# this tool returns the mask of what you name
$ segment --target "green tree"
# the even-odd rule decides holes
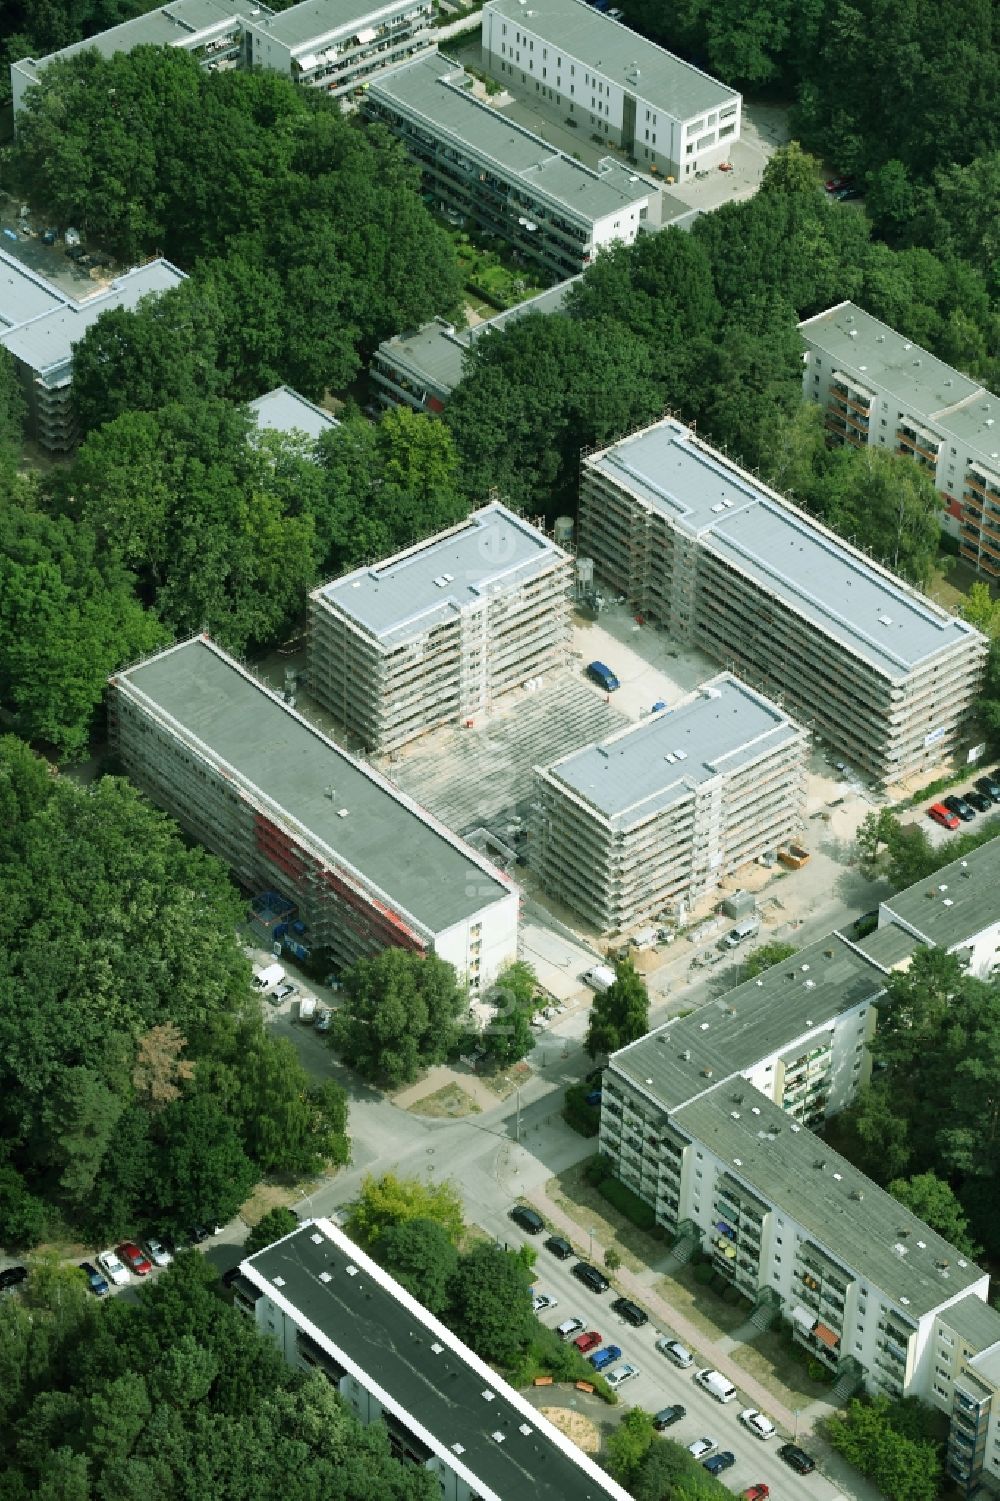
[[[517,1256],[491,1243],[480,1243],[461,1258],[450,1287],[450,1326],[477,1354],[504,1368],[512,1368],[529,1344],[535,1330],[530,1291],[530,1276]]]
[[[458,1267],[459,1258],[449,1231],[432,1219],[412,1218],[387,1225],[377,1238],[373,1247],[373,1254],[414,1297],[434,1314],[444,1316],[449,1305],[451,1283]]]
[[[793,140],[780,147],[769,157],[762,175],[760,193],[806,193],[817,194],[820,186],[821,165],[818,159],[803,151],[798,141]]]
[[[642,1461],[652,1444],[656,1441],[651,1415],[639,1408],[633,1408],[625,1416],[605,1444],[603,1463],[615,1480],[629,1489],[634,1481]]]
[[[374,1247],[388,1229],[418,1220],[422,1222],[429,1221],[439,1226],[454,1245],[465,1232],[461,1199],[452,1182],[432,1183],[413,1178],[403,1180],[390,1172],[377,1178],[365,1176],[356,1202],[350,1206],[347,1223],[348,1233],[364,1247]]]
[[[591,1007],[590,1019],[584,1046],[591,1058],[611,1053],[642,1036],[648,1031],[649,999],[645,984],[629,957],[615,962],[615,982],[595,997]]]
[[[793,956],[797,951],[796,946],[787,942],[775,941],[764,945],[753,951],[743,963],[740,980],[745,981],[755,978],[764,971]]]
[[[892,1425],[890,1403],[883,1396],[869,1400],[851,1399],[843,1416],[835,1415],[826,1422],[826,1435],[835,1449],[873,1480],[889,1501],[934,1501],[938,1495],[942,1472],[938,1449],[933,1443],[923,1440],[914,1440],[896,1431]]]
[[[156,1180],[151,1192],[157,1223],[177,1233],[197,1223],[222,1223],[231,1218],[248,1195],[256,1179],[256,1170],[244,1151],[234,1126],[213,1101],[196,1093],[169,1104],[157,1118],[152,1129],[156,1145]]]
[[[856,848],[859,862],[863,871],[870,876],[874,873],[877,867],[881,850],[897,837],[899,826],[899,820],[889,807],[884,807],[871,811],[865,815],[856,833]]]
[[[974,581],[971,585],[960,607],[962,616],[993,641],[1000,638],[1000,600],[994,599],[988,583],[981,581]]]
[[[508,1067],[524,1058],[536,1044],[530,1023],[535,1007],[537,979],[531,966],[523,961],[517,961],[502,971],[486,996],[487,1003],[495,1007],[495,1014],[485,1027],[480,1037],[480,1044],[492,1064],[499,1068]]]
[[[389,947],[373,958],[360,960],[344,975],[345,1000],[334,1016],[330,1031],[332,1046],[366,1079],[383,1081],[390,1089],[413,1081],[426,1066],[444,1061],[459,1039],[458,1017],[467,1009],[466,996],[451,965],[432,954],[424,955]]]
[[[895,455],[871,448],[860,450],[846,447],[835,454],[835,461],[826,476],[820,491],[822,514],[834,529],[871,553],[877,560],[916,584],[926,585],[935,564],[940,537],[942,502],[929,477],[914,463],[902,461]]]
[[[252,1255],[294,1231],[300,1223],[298,1216],[293,1210],[284,1206],[276,1206],[265,1214],[251,1230],[244,1244],[244,1252],[246,1256]]]
[[[973,1259],[981,1255],[981,1250],[970,1238],[968,1220],[952,1188],[932,1172],[926,1172],[907,1179],[895,1179],[888,1184],[888,1192],[963,1253]]]

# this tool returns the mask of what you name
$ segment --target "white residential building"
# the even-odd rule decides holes
[[[540,804],[532,859],[544,888],[604,932],[619,932],[698,899],[744,865],[787,842],[801,828],[808,735],[777,706],[730,674],[720,674],[675,706],[666,708],[598,743],[569,754],[547,768],[536,769]]]
[[[800,323],[799,330],[805,343],[804,396],[821,406],[829,439],[859,447],[875,447],[908,457],[928,474],[944,501],[943,527],[960,541],[961,556],[985,575],[1000,579],[1000,397],[847,300]]]
[[[741,134],[741,95],[580,0],[532,0],[528,7],[519,0],[488,0],[483,10],[482,49],[485,68],[511,91],[577,120],[579,126],[623,148],[639,167],[680,181],[724,160]]]
[[[371,767],[353,758],[205,636],[169,648],[111,679],[110,720],[112,740],[129,775],[195,838],[227,862],[250,894],[276,890],[295,901],[313,947],[329,947],[343,964],[393,946],[434,953],[451,963],[475,991],[516,957],[519,895],[511,881]]]
[[[373,77],[435,46],[432,25],[435,9],[434,0],[391,0],[381,4],[368,0],[305,0],[275,15],[266,13],[245,22],[247,65],[279,71],[304,86],[319,88],[333,97],[360,96]]]
[[[234,1287],[235,1306],[254,1322],[263,1337],[273,1342],[293,1369],[322,1374],[359,1422],[384,1424],[394,1455],[430,1470],[440,1483],[442,1501],[561,1501],[629,1501],[628,1493],[341,1231],[326,1219],[309,1220],[290,1234],[244,1261]]]

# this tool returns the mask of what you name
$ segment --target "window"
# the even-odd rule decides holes
[[[507,31],[507,27],[505,22],[502,26],[502,35],[506,37]]]
[[[547,60],[547,48],[543,47],[542,52],[542,56],[543,60]]]
[[[543,65],[542,72],[542,77],[543,79],[547,77],[547,70]]]

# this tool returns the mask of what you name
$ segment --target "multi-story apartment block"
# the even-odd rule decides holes
[[[285,384],[247,403],[260,431],[270,430],[290,434],[297,433],[314,440],[340,425],[336,418]]]
[[[290,1234],[244,1261],[234,1285],[234,1303],[280,1351],[290,1367],[324,1376],[359,1422],[384,1424],[395,1456],[431,1471],[440,1484],[442,1501],[523,1501],[527,1493],[536,1501],[628,1501],[629,1494],[342,1232],[325,1219],[309,1220]]]
[[[266,13],[245,22],[247,65],[279,71],[302,85],[320,88],[335,98],[360,94],[372,77],[434,46],[434,0],[389,0],[381,5],[375,0],[306,0],[276,15]]]
[[[470,328],[458,329],[439,316],[414,331],[393,336],[380,344],[370,365],[370,373],[376,385],[378,398],[384,406],[407,405],[415,410],[437,414],[441,412],[454,389],[462,379],[465,356],[484,334],[500,330],[528,315],[545,315],[561,311],[577,278],[570,278],[547,290]]]
[[[102,290],[80,302],[69,299],[39,277],[24,276],[10,269],[10,258],[4,257],[7,266],[8,310],[16,319],[0,332],[0,341],[15,361],[26,399],[28,432],[50,453],[66,452],[75,445],[78,434],[71,399],[73,348],[103,312],[116,308],[134,309],[142,297],[171,289],[185,280],[184,274],[162,258],[124,273]]]
[[[311,594],[308,657],[310,690],[316,700],[372,752],[387,753],[438,725],[464,721],[486,710],[500,695],[552,670],[563,662],[569,635],[570,558],[558,545],[497,502],[475,512],[464,522],[372,567],[360,569],[317,589]]]
[[[952,1472],[964,1479],[973,1464],[984,1474],[992,1453],[985,1443],[1000,1419],[990,1373],[995,1377],[1000,1318],[986,1304],[989,1276],[838,1155],[809,1129],[850,1104],[870,1069],[868,1047],[891,970],[905,970],[922,945],[969,955],[970,968],[985,978],[1000,961],[994,891],[1000,872],[1000,840],[995,840],[882,905],[878,929],[860,943],[834,932],[685,1018],[676,1019],[613,1055],[603,1077],[600,1146],[620,1177],[653,1208],[683,1255],[703,1246],[718,1272],[759,1306],[782,1314],[800,1343],[842,1381],[841,1394],[860,1384],[895,1397],[917,1395],[953,1413]],[[919,930],[913,917],[918,907],[928,913]]]
[[[513,248],[560,279],[575,275],[591,263],[602,246],[634,242],[642,224],[658,225],[662,199],[659,188],[609,156],[593,169],[565,154],[472,95],[472,79],[456,64],[434,52],[373,81],[363,104],[368,115],[384,124],[400,139],[420,169],[425,189],[446,212],[456,213],[505,239]]]
[[[805,344],[804,395],[821,406],[829,440],[861,447],[877,447],[909,458],[927,473],[945,502],[943,526],[960,540],[961,556],[986,575],[1000,577],[1000,398],[848,300],[799,324]]]
[[[93,49],[106,58],[146,45],[178,48],[192,54],[204,67],[216,70],[241,66],[245,55],[244,36],[244,18],[252,9],[264,13],[267,9],[257,0],[172,0],[168,4],[63,48],[40,59],[24,58],[12,64],[10,70],[15,117],[22,107],[29,90],[38,82],[40,72],[56,59],[63,60]]]
[[[543,887],[603,931],[621,931],[663,913],[674,904],[694,902],[740,867],[787,841],[801,827],[808,735],[771,702],[729,674],[721,674],[678,704],[537,771],[540,807],[532,857]]]
[[[188,52],[209,71],[257,67],[278,71],[301,85],[320,88],[338,99],[360,92],[372,76],[433,46],[434,0],[306,0],[277,14],[260,0],[171,0],[168,4],[37,60],[26,58],[10,66],[15,116],[41,71],[56,58],[63,59],[93,48],[106,57],[129,52],[141,45],[176,47]]]
[[[788,706],[791,712],[879,782],[891,782],[945,761],[955,749],[966,727],[981,681],[988,643],[978,631],[930,601],[734,464],[670,417],[585,458],[582,468],[578,551],[593,558],[599,571],[643,613],[663,623],[680,642],[698,647]]]
[[[191,834],[229,864],[238,880],[251,892],[280,890],[295,901],[315,947],[328,946],[344,964],[391,946],[434,952],[454,965],[474,991],[516,956],[518,892],[508,879],[370,767],[347,754],[207,638],[198,637],[168,649],[111,679],[110,723],[112,740],[129,775]]]
[[[516,94],[559,111],[625,150],[642,168],[680,180],[724,160],[741,133],[741,95],[580,0],[533,0],[529,8],[519,0],[488,0],[483,11],[482,48],[485,68]]]

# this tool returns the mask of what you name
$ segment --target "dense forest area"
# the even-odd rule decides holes
[[[174,825],[125,782],[111,777],[87,788],[61,777],[16,739],[0,739],[0,877],[6,894],[0,924],[0,1181],[0,1245],[12,1249],[60,1235],[104,1242],[142,1229],[162,1235],[231,1219],[262,1174],[313,1172],[325,1163],[347,1161],[346,1097],[338,1085],[310,1081],[291,1042],[267,1036],[238,936],[244,907],[221,861],[181,841]]]

